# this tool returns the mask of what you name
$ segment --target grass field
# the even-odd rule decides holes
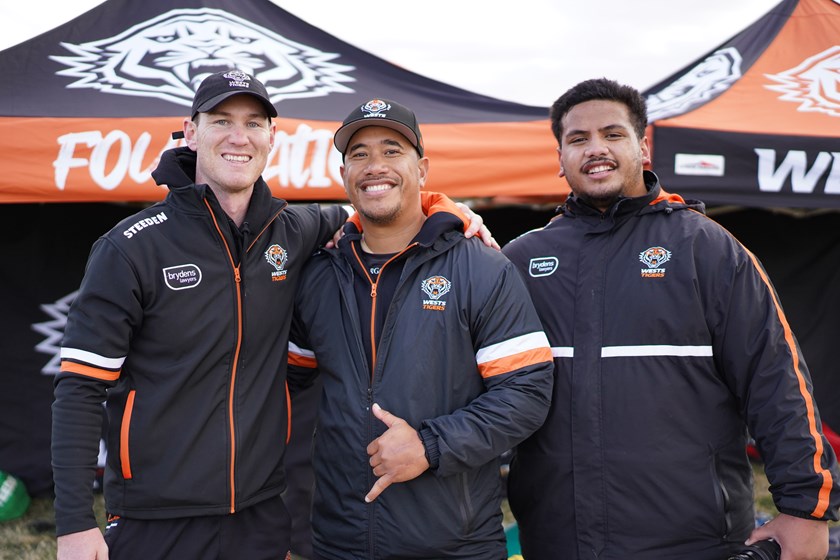
[[[0,523],[0,560],[55,560],[56,550],[54,534],[54,518],[51,498],[35,498],[24,516],[15,520]],[[768,484],[760,465],[755,469],[756,508],[758,512],[771,516],[777,513],[768,490]],[[97,518],[103,528],[105,516],[102,496],[97,494],[95,504]]]

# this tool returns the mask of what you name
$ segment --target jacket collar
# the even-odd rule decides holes
[[[205,184],[195,184],[196,164],[196,152],[185,146],[169,149],[163,153],[159,164],[152,174],[157,185],[169,187],[170,196],[179,203],[186,204],[196,209],[204,209],[204,199],[209,200],[217,211],[222,212],[216,198],[211,189]],[[286,202],[280,199],[275,199],[261,175],[255,182],[245,220],[254,227],[262,227],[268,219],[281,209],[286,206]]]
[[[687,201],[679,195],[667,192],[663,190],[656,173],[644,169],[643,176],[647,191],[644,195],[637,197],[621,197],[604,212],[597,210],[572,193],[568,197],[566,203],[558,209],[560,213],[573,217],[581,217],[590,216],[602,218],[618,218],[626,215],[647,213],[651,212],[689,208],[705,213],[705,205],[701,202],[694,200]]]

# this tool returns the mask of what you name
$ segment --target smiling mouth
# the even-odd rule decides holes
[[[615,170],[617,167],[617,163],[610,161],[604,161],[600,161],[590,162],[583,166],[582,171],[586,174],[591,175]]]
[[[237,163],[246,163],[253,159],[249,156],[243,155],[238,155],[226,154],[222,156],[226,161]]]
[[[361,190],[366,193],[371,193],[384,192],[389,190],[393,188],[394,186],[390,184],[374,184],[376,185],[363,186]]]

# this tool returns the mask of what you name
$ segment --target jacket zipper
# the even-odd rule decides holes
[[[236,442],[234,412],[234,401],[236,378],[241,348],[242,336],[242,292],[240,266],[235,263],[227,241],[219,226],[217,219],[208,201],[204,199],[215,227],[224,245],[234,276],[236,291],[236,347],[230,373],[230,386],[228,398],[228,408],[230,439],[230,449],[229,453],[230,463],[229,474],[230,496],[230,506],[229,510],[231,514],[236,513],[236,491],[235,476]]]
[[[370,284],[371,310],[370,342],[371,346],[371,367],[370,382],[367,392],[368,428],[368,440],[372,440],[374,419],[372,415],[373,393],[373,387],[375,376],[376,358],[375,322],[376,314],[377,292],[378,282],[387,266],[404,253],[418,243],[413,243],[386,261],[381,267],[376,281],[373,280],[359,254],[355,243],[351,243],[352,250],[357,261]],[[368,530],[368,548],[371,559],[375,557],[374,550],[375,546],[374,531],[374,508],[375,502],[368,504],[369,519]],[[372,471],[368,478],[368,487],[372,487]]]

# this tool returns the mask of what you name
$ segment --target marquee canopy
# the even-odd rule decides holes
[[[653,131],[653,167],[667,189],[712,204],[733,204],[756,207],[840,208],[840,3],[836,0],[784,0],[759,20],[710,53],[645,92]]]
[[[526,106],[479,95],[414,74],[358,49],[302,21],[267,0],[110,0],[60,27],[0,53],[0,151],[5,155],[0,184],[0,202],[154,201],[163,197],[166,190],[155,186],[149,175],[161,151],[175,145],[169,134],[180,129],[197,85],[208,73],[234,67],[253,74],[265,83],[279,112],[277,141],[264,176],[276,196],[287,199],[325,200],[345,198],[338,174],[340,156],[331,145],[332,133],[354,106],[375,98],[394,99],[414,109],[418,116],[432,163],[428,187],[458,198],[547,195],[560,198],[566,185],[557,178],[555,142],[549,130],[547,108]]]

